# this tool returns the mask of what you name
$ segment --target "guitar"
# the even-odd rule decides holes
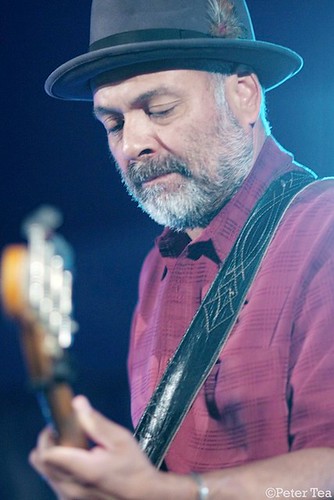
[[[73,376],[68,354],[68,349],[72,343],[77,326],[72,316],[72,275],[71,268],[72,254],[70,246],[55,230],[61,223],[61,214],[53,208],[45,206],[39,209],[24,221],[23,230],[27,240],[27,244],[10,245],[4,249],[1,261],[1,294],[4,311],[19,324],[21,345],[31,385],[36,393],[42,412],[47,422],[53,425],[57,443],[66,446],[87,447],[86,439],[77,422],[71,404],[73,393],[71,386],[71,380]]]

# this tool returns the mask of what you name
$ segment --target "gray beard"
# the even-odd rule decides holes
[[[243,181],[250,170],[253,159],[253,148],[252,137],[245,132],[229,110],[225,110],[227,115],[222,118],[222,123],[215,127],[214,133],[207,134],[207,152],[194,150],[198,142],[195,137],[190,142],[188,149],[194,148],[183,159],[172,155],[167,155],[162,158],[150,158],[130,163],[127,173],[121,172],[123,182],[129,194],[138,204],[140,208],[159,224],[169,227],[177,231],[206,227],[220,210],[231,198]],[[168,173],[177,173],[180,177],[180,182],[173,184],[173,189],[163,182],[145,187],[144,182]],[[204,133],[201,137],[203,143]]]

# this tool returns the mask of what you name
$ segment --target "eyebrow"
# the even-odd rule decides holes
[[[143,104],[147,102],[154,97],[175,93],[168,88],[164,86],[157,87],[158,88],[144,92],[131,101],[130,104],[131,107],[136,107]],[[116,116],[121,114],[117,109],[111,107],[105,106],[97,106],[93,108],[93,114],[98,120],[101,116],[112,115]]]
[[[101,117],[108,115],[119,115],[119,112],[111,108],[102,106],[97,106],[93,108],[93,116],[98,120],[100,120]]]

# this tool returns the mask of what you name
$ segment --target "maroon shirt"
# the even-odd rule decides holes
[[[233,331],[219,359],[190,410],[166,456],[166,464],[170,470],[182,473],[219,469],[308,447],[334,445],[334,181],[315,182],[298,196],[280,226],[250,290]],[[196,240],[191,241],[186,234],[165,230],[145,260],[140,279],[139,301],[134,315],[129,360],[133,423],[137,423],[158,381],[216,274],[220,263],[224,261],[253,206],[272,179],[289,170],[302,168],[269,137],[248,177],[237,193]]]

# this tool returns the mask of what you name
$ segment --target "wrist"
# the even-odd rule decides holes
[[[206,483],[201,475],[196,473],[192,473],[191,476],[195,483],[196,483],[197,489],[197,500],[209,500],[209,489]]]
[[[201,497],[198,497],[198,485],[190,473],[189,475],[179,474],[171,472],[159,472],[160,478],[159,485],[157,485],[157,488],[152,496],[152,500],[160,499],[158,500],[197,500]]]

